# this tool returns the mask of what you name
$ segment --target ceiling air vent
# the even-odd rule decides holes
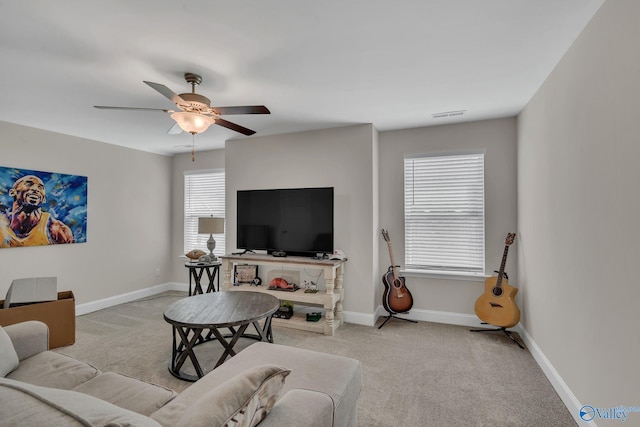
[[[441,118],[459,116],[463,115],[467,110],[458,110],[456,111],[452,111],[436,113],[432,114],[432,118],[437,119],[437,118]]]

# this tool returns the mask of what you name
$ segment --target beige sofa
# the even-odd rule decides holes
[[[259,423],[261,427],[302,426],[306,427],[343,426],[355,427],[357,423],[357,403],[361,387],[361,366],[358,360],[262,342],[254,343],[178,394],[172,390],[115,373],[103,373],[91,365],[55,352],[48,351],[48,327],[42,322],[30,321],[0,328],[0,424],[10,426],[190,426],[247,426]]]

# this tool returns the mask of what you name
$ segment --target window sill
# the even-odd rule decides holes
[[[430,278],[439,279],[455,280],[470,281],[475,281],[484,282],[486,278],[491,277],[484,274],[476,273],[451,273],[438,271],[416,270],[400,270],[401,275],[408,277]]]

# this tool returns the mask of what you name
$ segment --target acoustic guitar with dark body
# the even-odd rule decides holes
[[[515,233],[509,233],[506,238],[503,256],[498,276],[490,277],[485,280],[485,291],[477,300],[475,304],[475,311],[477,315],[483,322],[503,328],[507,328],[515,326],[520,321],[520,311],[514,299],[519,289],[509,285],[505,272],[505,266],[509,247],[513,242],[515,237]]]
[[[398,267],[395,263],[389,235],[387,231],[383,229],[382,235],[388,247],[391,264],[387,272],[383,275],[382,280],[385,287],[383,295],[383,305],[386,311],[392,314],[405,313],[411,309],[413,304],[413,299],[411,294],[405,284],[405,278],[400,276],[397,271]]]

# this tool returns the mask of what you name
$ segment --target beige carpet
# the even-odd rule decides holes
[[[528,351],[520,349],[500,333],[472,333],[465,327],[423,322],[416,324],[393,319],[381,329],[351,324],[341,326],[333,337],[274,326],[274,339],[276,343],[356,358],[363,363],[363,388],[359,403],[359,425],[364,427],[405,426],[576,426],[574,420]],[[171,351],[171,326],[164,321],[162,316],[165,306],[186,295],[179,292],[169,292],[157,296],[113,307],[78,317],[76,344],[55,350],[86,361],[105,371],[114,371],[166,386],[179,392],[191,384],[177,379],[166,370]],[[210,367],[219,354],[219,344],[208,343],[196,349],[201,365]],[[252,344],[253,340],[244,340],[238,348]]]

